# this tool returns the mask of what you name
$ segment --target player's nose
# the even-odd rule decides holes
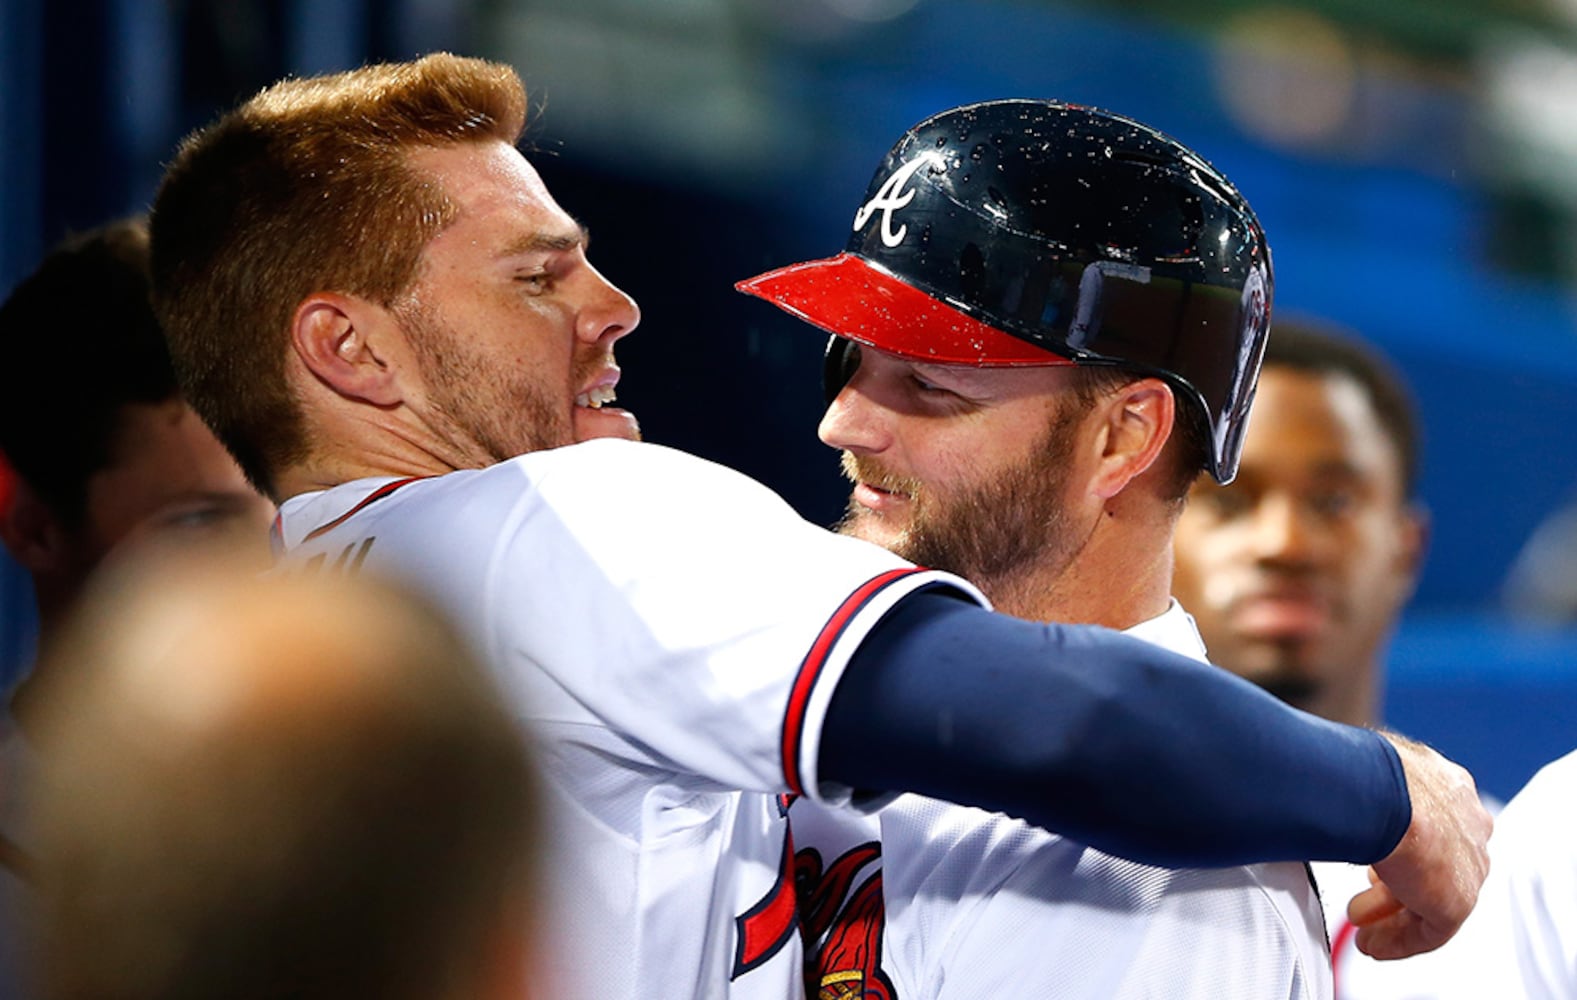
[[[1252,536],[1255,555],[1262,562],[1303,565],[1311,560],[1315,547],[1314,528],[1309,522],[1309,514],[1294,496],[1276,493],[1264,496],[1256,507],[1252,524]]]
[[[634,299],[592,267],[593,285],[590,302],[581,310],[577,325],[577,335],[582,341],[608,346],[634,330],[641,318],[640,310]]]
[[[850,380],[828,406],[818,427],[818,435],[823,442],[836,450],[870,454],[883,450],[890,441],[878,407],[858,388],[855,381]]]

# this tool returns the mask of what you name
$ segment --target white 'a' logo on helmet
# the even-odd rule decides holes
[[[911,178],[922,166],[931,165],[945,168],[945,160],[937,153],[928,151],[903,164],[884,181],[872,198],[856,211],[853,222],[853,230],[857,232],[865,227],[874,213],[880,211],[882,215],[880,237],[886,247],[897,247],[907,234],[907,224],[900,225],[896,231],[892,230],[893,213],[909,204],[917,193],[913,190],[905,190],[905,186]]]

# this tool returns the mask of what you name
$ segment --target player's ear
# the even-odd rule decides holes
[[[16,562],[35,576],[47,576],[69,571],[75,558],[75,550],[70,532],[50,508],[24,480],[16,478],[8,505],[0,513],[0,539]]]
[[[387,310],[358,297],[320,291],[308,296],[297,307],[291,321],[291,345],[303,365],[319,380],[341,396],[382,406],[392,406],[403,400],[390,341],[396,327]]]
[[[1102,423],[1103,449],[1091,486],[1096,494],[1108,499],[1117,495],[1133,480],[1147,471],[1157,462],[1172,431],[1176,418],[1176,405],[1171,389],[1160,379],[1144,378],[1123,385],[1109,394],[1097,409]]]
[[[1429,544],[1432,524],[1428,509],[1416,501],[1411,501],[1402,505],[1395,534],[1397,542],[1397,565],[1395,569],[1401,582],[1401,592],[1398,596],[1398,609],[1413,596]]]

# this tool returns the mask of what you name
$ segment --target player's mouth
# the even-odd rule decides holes
[[[861,506],[878,514],[890,513],[913,499],[910,494],[900,490],[888,489],[870,482],[856,481],[852,491],[852,499]]]
[[[640,440],[639,424],[633,414],[626,410],[610,405],[616,401],[616,387],[621,371],[615,366],[609,365],[601,370],[593,381],[575,396],[572,417],[577,441],[614,437],[635,440]]]
[[[1238,632],[1250,638],[1271,641],[1297,641],[1315,638],[1330,627],[1332,615],[1331,603],[1316,591],[1306,588],[1280,588],[1250,593],[1234,602],[1233,620]]]
[[[602,408],[605,404],[613,402],[616,398],[616,390],[612,384],[597,386],[576,396],[575,401],[576,406],[598,409]]]
[[[914,501],[919,489],[919,481],[899,476],[882,467],[878,460],[872,457],[845,451],[842,456],[842,472],[853,485],[851,496],[853,503],[878,515],[890,515],[905,508]]]

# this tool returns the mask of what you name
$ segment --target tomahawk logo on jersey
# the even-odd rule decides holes
[[[975,597],[962,580],[916,568],[873,546],[829,534],[803,521],[774,494],[729,470],[662,447],[609,440],[538,452],[493,467],[414,481],[368,480],[290,499],[282,507],[278,535],[288,564],[351,565],[405,577],[432,595],[457,619],[495,672],[528,728],[550,797],[549,927],[543,981],[573,992],[595,968],[598,997],[781,999],[803,992],[803,974],[788,827],[778,795],[847,796],[818,779],[817,753],[827,702],[853,648],[896,601],[920,588],[944,586]],[[716,569],[734,558],[741,537],[751,538],[753,559],[728,575]],[[638,496],[642,517],[626,516]]]
[[[779,886],[739,921],[741,940],[767,941],[773,934],[797,930],[803,942],[806,996],[818,1000],[839,1000],[846,997],[896,1000],[897,993],[881,965],[884,918],[880,864],[879,824],[874,816],[845,809],[829,809],[812,801],[793,795],[780,798],[781,807],[792,817],[798,831],[817,845],[792,850],[792,881]],[[783,914],[794,921],[792,926],[766,920],[787,889],[797,901],[795,912]]]
[[[862,997],[871,1000],[896,1000],[897,994],[881,965],[883,932],[885,924],[879,843],[872,840],[849,850],[825,864],[819,851],[809,847],[796,853],[796,881],[800,888],[804,937],[807,954],[806,975],[807,994],[821,1000]]]

